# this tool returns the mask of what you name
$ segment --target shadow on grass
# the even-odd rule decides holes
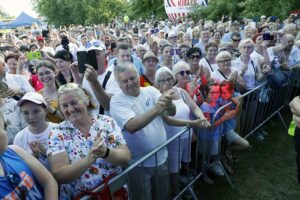
[[[213,185],[207,185],[200,181],[198,181],[194,187],[196,193],[199,199],[214,200],[296,200],[300,199],[300,185],[298,185],[296,177],[296,169],[294,145],[294,141],[293,137],[289,136],[277,117],[274,117],[271,123],[267,123],[264,128],[269,134],[264,141],[256,141],[251,135],[249,141],[252,146],[252,148],[238,154],[239,160],[235,165],[235,173],[232,177],[235,187],[233,190],[224,178],[217,178],[213,179],[217,182]],[[286,109],[284,117],[288,125],[291,118],[291,116]]]

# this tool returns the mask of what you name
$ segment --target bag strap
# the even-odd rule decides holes
[[[112,73],[112,71],[108,71],[104,79],[102,86],[103,89],[105,90],[107,83]],[[101,103],[99,109],[99,114],[104,114],[104,109],[101,105]]]
[[[212,72],[213,72],[213,69],[210,63],[206,57],[205,59],[209,66]]]
[[[221,72],[218,68],[219,73],[223,76],[225,80],[229,80],[228,79],[223,72]]]
[[[254,66],[254,63],[251,59],[251,64],[253,68],[255,75],[255,81],[257,81],[257,70]]]

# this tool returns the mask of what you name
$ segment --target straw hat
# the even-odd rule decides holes
[[[147,51],[145,54],[142,62],[144,63],[147,59],[152,58],[153,58],[157,61],[155,62],[159,62],[159,60],[158,59],[152,51]]]

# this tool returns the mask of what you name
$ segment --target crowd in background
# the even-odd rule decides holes
[[[174,140],[167,148],[158,152],[157,157],[151,157],[129,174],[129,185],[132,199],[168,199],[176,195],[184,178],[184,172],[191,161],[191,154],[196,150],[205,155],[217,156],[220,152],[220,138],[225,135],[226,157],[230,157],[235,150],[249,148],[249,142],[236,130],[240,120],[235,115],[244,112],[238,97],[266,81],[267,74],[274,68],[278,68],[288,75],[292,67],[300,61],[300,36],[299,27],[292,16],[282,22],[277,17],[261,15],[259,23],[246,18],[240,21],[223,18],[218,22],[180,18],[174,21],[152,19],[126,23],[116,20],[110,23],[91,26],[45,27],[36,25],[14,29],[6,33],[0,33],[0,133],[2,138],[7,138],[7,142],[1,139],[0,154],[1,167],[0,175],[7,178],[6,182],[1,180],[0,196],[8,198],[18,195],[22,200],[24,195],[33,199],[57,199],[59,190],[59,199],[72,199],[84,196],[86,190],[91,190],[111,176],[121,172],[123,167],[132,164],[179,132],[191,128],[178,139]],[[202,181],[212,185],[215,181],[210,177],[208,171],[220,176],[225,175],[217,164],[202,169]],[[260,129],[253,134],[257,140],[263,140],[267,135],[266,131]],[[260,112],[256,109],[259,102],[251,102],[253,118]],[[225,113],[216,115],[217,109],[231,102]],[[224,160],[223,164],[228,173],[234,174],[231,164]],[[191,147],[198,137],[199,149]],[[124,187],[120,194],[125,196],[126,191]],[[26,177],[33,181],[27,185]]]

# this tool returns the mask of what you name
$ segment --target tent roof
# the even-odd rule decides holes
[[[22,26],[30,26],[34,23],[40,23],[39,20],[36,19],[30,16],[24,12],[22,12],[17,18],[10,23],[2,25],[3,24],[0,24],[0,28],[14,28]]]

